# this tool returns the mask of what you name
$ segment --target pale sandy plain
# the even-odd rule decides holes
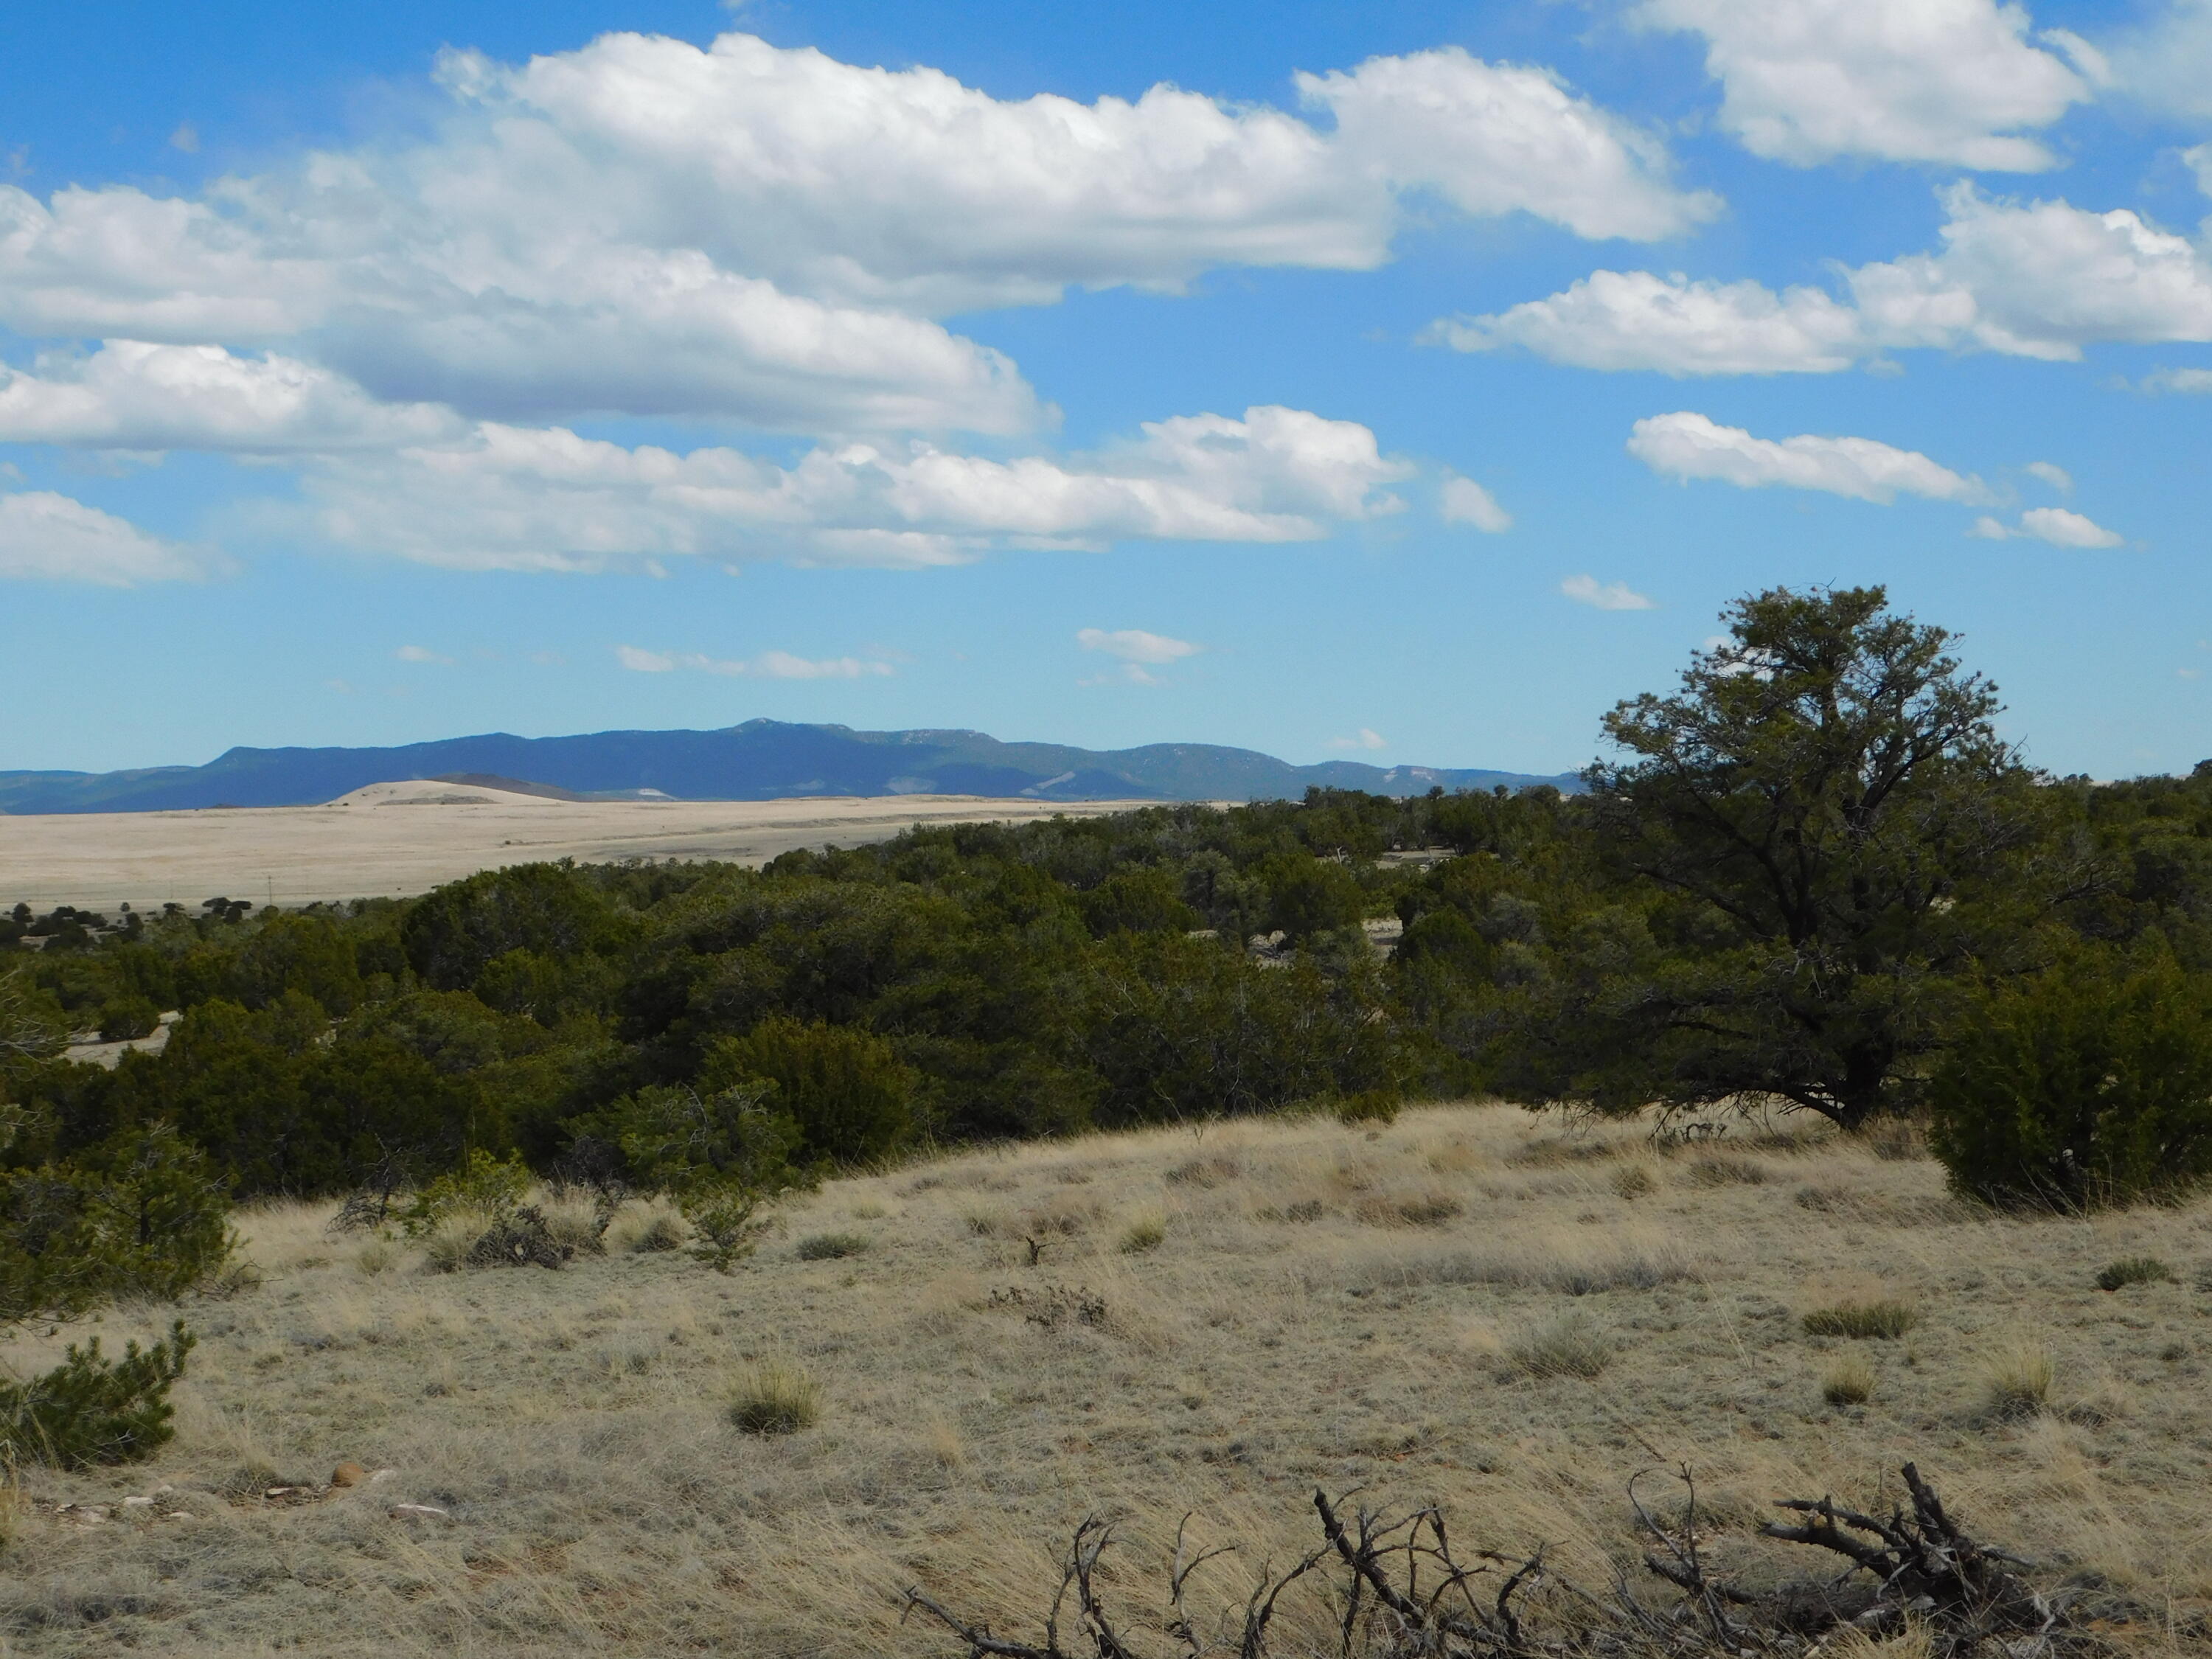
[[[374,785],[322,806],[0,817],[0,908],[23,901],[41,910],[64,902],[110,912],[124,902],[143,909],[173,901],[195,908],[216,895],[288,906],[359,896],[408,896],[486,868],[538,860],[716,860],[757,865],[796,848],[860,844],[888,839],[918,823],[1012,821],[1109,813],[1149,802],[1067,803],[935,795],[884,798],[812,798],[758,802],[568,802],[471,786],[423,782]]]

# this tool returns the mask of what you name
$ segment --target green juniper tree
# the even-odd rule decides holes
[[[1527,1045],[1539,1094],[1620,1109],[1776,1098],[1852,1129],[1919,1098],[1948,995],[1968,969],[2033,947],[2038,925],[2094,877],[2049,830],[2048,793],[1991,725],[2000,708],[1995,686],[1948,655],[1949,634],[1891,611],[1880,586],[1802,592],[1779,587],[1742,599],[1723,613],[1729,637],[1696,658],[1674,696],[1644,695],[1615,707],[1604,728],[1627,758],[1589,769],[1589,811],[1602,857],[1626,885],[1553,951],[1552,975],[1528,1001]]]

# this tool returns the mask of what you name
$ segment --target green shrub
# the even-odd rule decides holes
[[[1893,1297],[1867,1300],[1850,1300],[1805,1313],[1802,1321],[1804,1330],[1811,1335],[1860,1339],[1896,1340],[1918,1323],[1918,1310],[1910,1304]]]
[[[514,1213],[529,1191],[533,1176],[518,1156],[501,1160],[482,1148],[472,1148],[461,1168],[440,1176],[424,1186],[402,1216],[402,1228],[410,1238],[423,1237],[451,1223],[489,1228]]]
[[[884,1040],[864,1030],[775,1016],[763,1021],[744,1037],[724,1039],[711,1049],[701,1075],[702,1088],[718,1089],[748,1085],[764,1079],[774,1083],[775,1106],[798,1126],[805,1151],[814,1158],[844,1164],[880,1158],[906,1142],[914,1130],[914,1101],[919,1079]]]
[[[2075,1206],[2129,1200],[2181,1187],[2212,1174],[2212,978],[2186,974],[2162,946],[2132,959],[2108,949],[2085,947],[2022,982],[1989,988],[1972,1000],[1953,1046],[1932,1078],[1930,1145],[1958,1190],[1994,1204]]]
[[[24,1382],[0,1384],[0,1454],[8,1462],[38,1462],[65,1468],[130,1462],[143,1459],[172,1438],[173,1409],[167,1397],[196,1340],[179,1320],[167,1338],[144,1349],[131,1340],[119,1360],[104,1358],[98,1338],[68,1350],[64,1365]]]
[[[112,1042],[142,1039],[151,1036],[160,1028],[160,1011],[150,998],[127,995],[109,1000],[101,1009],[99,1018],[99,1034],[102,1041]]]
[[[820,1419],[821,1395],[818,1384],[805,1371],[775,1360],[766,1360],[749,1367],[739,1376],[726,1414],[731,1424],[745,1434],[785,1435],[811,1427]]]
[[[863,1254],[870,1248],[872,1240],[866,1235],[849,1231],[834,1231],[812,1235],[799,1241],[794,1250],[798,1259],[808,1261],[841,1260]]]
[[[2135,1285],[2174,1280],[2176,1275],[2172,1267],[2160,1258],[2147,1255],[2136,1255],[2119,1259],[2107,1265],[2098,1273],[2095,1282],[2100,1289],[2111,1293]]]

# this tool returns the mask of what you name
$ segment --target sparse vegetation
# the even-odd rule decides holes
[[[849,1590],[939,1571],[1003,1622],[1024,1538],[1053,1534],[1073,1492],[1162,1552],[1201,1496],[1243,1516],[1279,1480],[1462,1502],[1554,1548],[1544,1574],[1610,1583],[1620,1451],[1692,1468],[1713,1501],[1645,1545],[1680,1572],[1766,1595],[1777,1561],[1741,1497],[1817,1475],[1846,1491],[1897,1443],[1939,1437],[1977,1504],[1995,1498],[2118,1605],[2113,1638],[2212,1607],[2200,1306],[2179,1292],[2103,1299],[2200,1260],[2212,1127],[2212,775],[2093,788],[2031,776],[1992,733],[1993,696],[1875,590],[1748,598],[1675,696],[1622,704],[1609,726],[1631,757],[1576,799],[1553,791],[1160,809],[1084,821],[920,830],[884,845],[732,866],[518,866],[402,903],[12,918],[0,999],[0,1309],[32,1512],[0,1565],[0,1637],[99,1625],[143,1652],[274,1648],[295,1585],[344,1585],[375,1650],[933,1653],[937,1633]],[[162,1477],[222,1525],[81,1526],[62,1508],[100,1492],[79,1465],[158,1449]],[[314,1474],[344,1456],[393,1470],[380,1513],[422,1535],[403,1552]],[[101,1069],[65,1058],[66,1032],[128,1031],[180,1009],[167,1046]],[[1302,1601],[1279,1652],[1344,1654],[1385,1629]],[[1741,1605],[1656,1568],[1691,1600],[1659,1626],[1674,1651]],[[1863,1516],[1876,1556],[1944,1535],[1881,1496]],[[193,1340],[160,1303],[204,1295],[191,1388],[166,1398]],[[1538,1128],[1516,1109],[1425,1105],[1484,1094],[1577,1109]],[[1360,925],[1394,912],[1405,930],[1387,957]],[[58,1322],[99,1316],[119,1361]],[[1242,1592],[1207,1608],[1206,1632],[1236,1632]],[[1253,1559],[1301,1559],[1262,1522]],[[1512,1636],[1483,1659],[1552,1654]],[[232,1197],[250,1255],[232,1275]]]
[[[1884,1160],[1844,1137],[1750,1153],[1790,1175],[1707,1200],[1664,1162],[1659,1200],[1622,1206],[1608,1187],[1617,1169],[1652,1165],[1642,1125],[1589,1125],[1574,1159],[1524,1152],[1563,1138],[1510,1107],[1410,1108],[1381,1143],[1349,1139],[1327,1115],[1207,1127],[1201,1155],[1234,1161],[1237,1176],[1212,1188],[1163,1177],[1194,1154],[1187,1130],[975,1150],[795,1191],[781,1203],[783,1235],[720,1279],[676,1251],[634,1254],[626,1241],[676,1210],[662,1197],[626,1197],[607,1228],[608,1251],[550,1273],[362,1275],[355,1257],[377,1238],[326,1231],[335,1202],[249,1206],[237,1222],[265,1283],[204,1308],[170,1441],[125,1489],[110,1472],[28,1466],[0,1586],[20,1644],[70,1646],[85,1585],[159,1582],[162,1600],[132,1617],[137,1651],[406,1650],[463,1638],[489,1659],[562,1648],[627,1658],[716,1644],[772,1656],[849,1651],[919,1659],[960,1650],[889,1594],[912,1582],[1012,1638],[1054,1577],[1030,1550],[1097,1507],[1127,1517],[1110,1607],[1145,1611],[1137,1587],[1167,1566],[1186,1511],[1194,1552],[1227,1540],[1285,1566],[1302,1558],[1314,1512],[1264,1500],[1295,1478],[1397,1513],[1433,1500],[1515,1551],[1551,1539],[1550,1568],[1592,1589],[1610,1583],[1607,1548],[1632,1542],[1622,1483],[1653,1457],[1620,1425],[1694,1469],[1701,1557],[1755,1594],[1791,1569],[1757,1527],[1774,1492],[1824,1492],[1885,1521],[1899,1492],[1874,1474],[1893,1448],[1924,1448],[1955,1515],[1997,1522],[2000,1542],[2097,1582],[2122,1649],[2212,1603],[2212,1503],[2196,1478],[2196,1441],[2211,1433],[2197,1297],[2142,1297],[2121,1311],[2092,1279],[2120,1247],[2193,1268],[2203,1257],[2203,1200],[2100,1220],[1989,1212],[1946,1201],[1940,1165]],[[1889,1298],[1920,1310],[1905,1340],[1859,1352],[1880,1375],[1863,1402],[1829,1407],[1822,1386],[1858,1345],[1802,1334],[1803,1307]],[[744,1360],[803,1368],[818,1384],[811,1430],[744,1434],[726,1416]],[[2042,1411],[2008,1426],[1989,1412],[1986,1360],[2010,1329],[2033,1329],[2057,1375]],[[1005,1214],[1095,1203],[1098,1221],[1032,1265],[1022,1235],[973,1236],[961,1218],[982,1200]],[[56,1510],[167,1485],[204,1520],[76,1528]],[[261,1568],[281,1546],[295,1570],[356,1586],[343,1625],[302,1624],[289,1581]],[[1291,1592],[1273,1632],[1281,1659],[1340,1652],[1326,1604]],[[1237,1630],[1247,1571],[1227,1558],[1193,1577],[1190,1610]],[[864,1269],[797,1261],[796,1245],[874,1206]],[[1431,1229],[1364,1225],[1357,1202],[1451,1195],[1464,1213]],[[270,1499],[270,1486],[319,1487],[341,1457],[393,1473],[371,1489]],[[9,1345],[20,1375],[52,1370],[82,1329],[49,1340],[39,1326]],[[103,1350],[159,1339],[172,1315],[111,1308]],[[1800,1183],[1849,1188],[1858,1206],[1840,1227],[1793,1201]],[[386,1510],[412,1503],[447,1510],[399,1554]],[[1125,1258],[1123,1229],[1158,1212],[1167,1247]],[[1678,1539],[1686,1516],[1652,1476],[1638,1491]],[[1668,1609],[1675,1591],[1638,1573],[1638,1594]],[[524,1205],[579,1207],[536,1186]],[[428,1243],[392,1239],[404,1269]],[[904,1538],[875,1530],[893,1503]]]

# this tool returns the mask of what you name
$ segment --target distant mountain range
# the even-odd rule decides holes
[[[1209,744],[1168,744],[1103,752],[1044,743],[1004,743],[978,732],[941,730],[882,732],[758,720],[715,731],[613,732],[533,739],[497,733],[388,748],[234,748],[208,764],[102,773],[0,771],[0,812],[21,814],[315,805],[373,783],[432,779],[536,785],[538,793],[602,799],[658,795],[683,799],[758,800],[817,795],[873,797],[932,793],[1051,799],[1243,800],[1297,798],[1313,785],[1405,797],[1429,791],[1550,784],[1569,791],[1581,787],[1573,775],[1544,777],[1497,770],[1375,766],[1347,760],[1298,767],[1256,751]]]

